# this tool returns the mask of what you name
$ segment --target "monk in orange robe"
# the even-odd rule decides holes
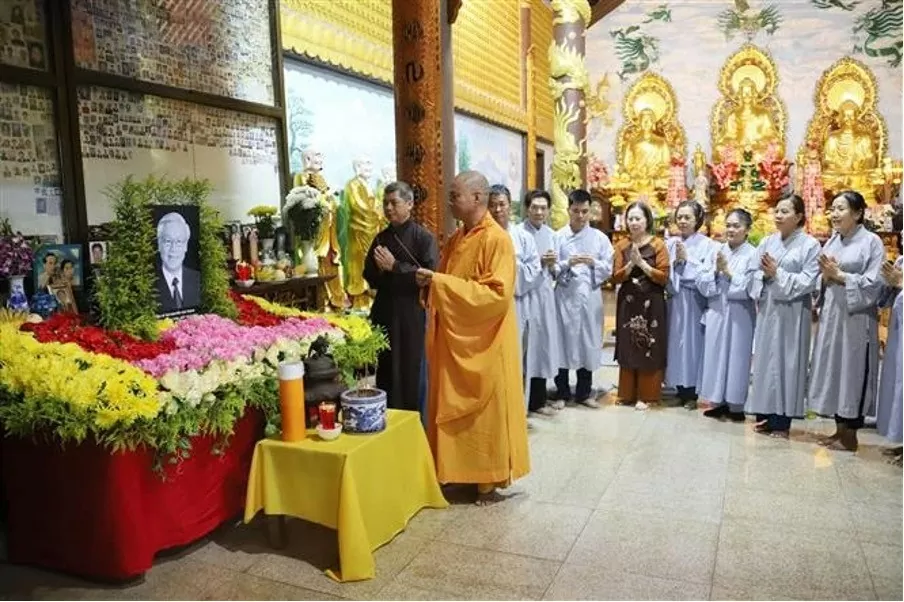
[[[509,234],[497,224],[487,210],[489,184],[483,175],[469,170],[458,175],[451,186],[450,208],[455,218],[463,224],[445,245],[437,272],[421,268],[416,275],[418,284],[424,288],[427,313],[426,351],[428,363],[427,433],[436,464],[438,480],[442,483],[477,484],[479,505],[503,499],[496,491],[529,472],[526,413],[522,385],[522,373],[514,295],[515,275],[515,251]]]

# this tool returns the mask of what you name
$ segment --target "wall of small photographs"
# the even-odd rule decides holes
[[[74,50],[76,63],[79,67],[221,96],[272,105],[274,100],[269,10],[269,0],[242,0],[187,2],[183,0],[156,0],[152,3],[129,0],[71,0]]]
[[[0,217],[8,218],[16,229],[28,235],[47,235],[62,236],[63,230],[61,207],[62,192],[53,106],[50,90],[30,86],[0,83]]]
[[[277,204],[280,197],[279,161],[277,147],[277,123],[271,119],[152,96],[99,87],[79,88],[79,117],[88,221],[93,225],[109,221],[113,216],[106,190],[130,174],[138,178],[154,175],[176,178],[192,177],[209,179],[213,186],[212,201],[220,209],[225,220],[247,220],[247,210],[258,204]]]
[[[15,66],[43,70],[47,68],[47,55],[46,30],[43,0],[1,0],[0,5],[0,63]]]

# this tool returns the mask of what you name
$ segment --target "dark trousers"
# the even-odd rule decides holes
[[[576,370],[577,376],[577,383],[576,385],[574,399],[579,402],[589,399],[592,391],[592,372],[583,368],[580,368]],[[555,379],[556,391],[559,398],[565,400],[571,398],[571,391],[569,383],[569,369],[560,368]]]
[[[677,386],[677,396],[681,401],[686,402],[694,402],[698,400],[695,387],[687,387]]]
[[[865,366],[861,392],[861,398],[859,406],[858,417],[854,418],[844,418],[837,414],[835,416],[836,427],[844,425],[851,430],[856,430],[863,428],[864,424],[863,409],[864,409],[869,373],[869,346],[867,346],[867,360]]]
[[[545,406],[547,402],[547,380],[543,378],[532,377],[530,381],[528,393],[528,411],[534,412]]]
[[[768,416],[768,426],[771,431],[789,431],[792,423],[792,418],[783,415],[772,414]]]
[[[836,414],[835,417],[836,427],[844,425],[846,427],[851,430],[857,430],[864,427],[864,419],[862,415],[856,418],[845,418],[840,416]]]

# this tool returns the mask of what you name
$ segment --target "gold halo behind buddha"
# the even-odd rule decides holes
[[[870,203],[874,200],[876,189],[882,180],[880,167],[887,151],[888,137],[887,126],[877,107],[878,91],[875,76],[864,63],[849,57],[844,57],[825,70],[817,84],[814,94],[815,114],[806,127],[806,145],[817,149],[821,160],[824,186],[829,194],[848,188],[859,190]]]
[[[667,142],[671,153],[677,153],[683,156],[686,151],[686,136],[683,128],[677,120],[677,98],[670,83],[658,74],[648,71],[638,78],[628,91],[623,102],[623,123],[617,134],[616,158],[619,165],[625,165],[623,163],[627,141],[633,139],[638,133],[641,113],[647,109],[652,111],[656,119],[656,130]]]
[[[771,143],[777,144],[779,156],[784,156],[787,111],[785,105],[777,95],[778,77],[776,65],[770,56],[763,50],[751,44],[747,44],[727,59],[720,71],[718,86],[721,96],[713,107],[710,121],[711,141],[714,159],[721,160],[722,151],[731,147],[741,152],[750,146],[756,159],[760,158]],[[745,82],[751,82],[753,90],[746,98]],[[749,105],[744,107],[745,97]]]

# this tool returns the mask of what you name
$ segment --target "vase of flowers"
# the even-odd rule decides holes
[[[10,293],[7,303],[7,307],[15,311],[27,312],[29,308],[24,286],[24,278],[31,271],[34,259],[34,253],[32,247],[20,232],[12,233],[7,221],[2,228],[0,238],[0,278],[5,278],[9,280],[10,288]]]
[[[254,218],[258,233],[258,237],[260,241],[263,259],[263,263],[274,263],[275,261],[273,252],[275,239],[275,228],[274,218],[277,214],[278,210],[275,206],[265,205],[260,205],[254,207],[248,211],[248,215]]]
[[[290,226],[296,250],[300,260],[300,264],[306,274],[317,274],[318,262],[313,246],[323,219],[323,214],[327,206],[324,200],[324,195],[316,188],[309,186],[300,186],[292,189],[286,197],[286,203],[283,209],[284,222]]]

